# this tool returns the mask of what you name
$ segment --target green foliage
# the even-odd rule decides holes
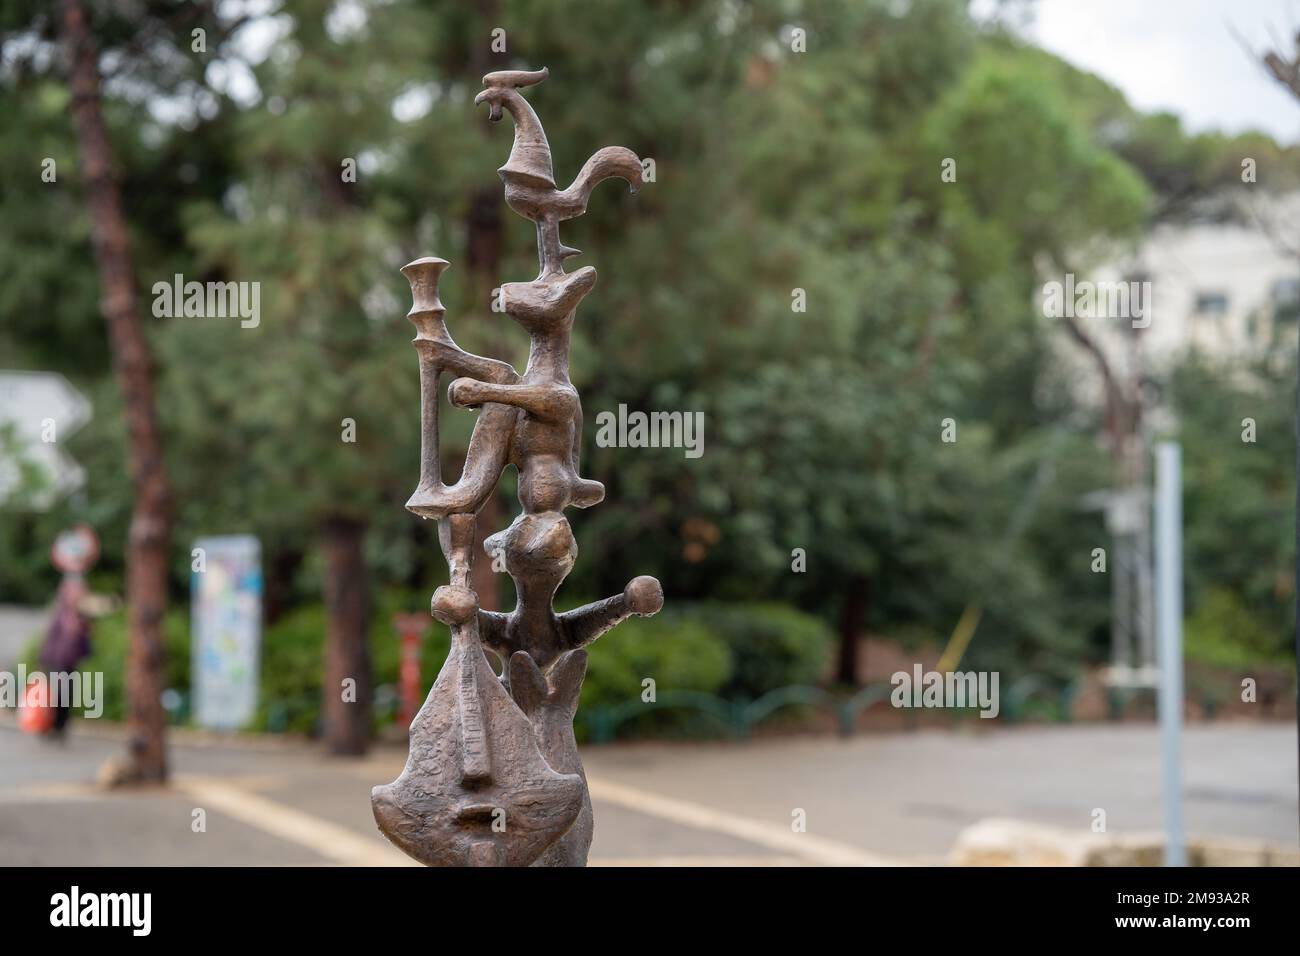
[[[1245,669],[1269,664],[1282,665],[1288,663],[1287,649],[1279,646],[1279,635],[1271,625],[1244,605],[1235,593],[1224,588],[1214,588],[1202,597],[1196,610],[1185,622],[1185,652],[1188,660],[1225,668]]]
[[[826,667],[832,635],[820,620],[781,605],[737,605],[715,603],[671,609],[650,619],[632,618],[589,648],[588,675],[582,690],[581,706],[588,709],[640,700],[644,678],[654,678],[657,692],[691,690],[731,697],[756,696],[774,687],[818,682]],[[323,608],[317,605],[297,610],[266,630],[261,703],[257,727],[311,732],[318,717],[321,686],[319,664],[325,624]],[[381,598],[370,636],[375,685],[398,683],[399,645],[390,623],[392,610],[408,609],[412,595],[393,591]],[[422,686],[431,686],[448,653],[448,632],[435,622],[432,635],[422,644]]]
[[[1178,415],[1177,437],[1183,448],[1185,530],[1184,535],[1188,624],[1188,653],[1192,654],[1194,628],[1197,651],[1228,658],[1253,655],[1263,664],[1291,652],[1295,608],[1294,453],[1295,351],[1277,350],[1256,361],[1229,366],[1194,359],[1176,372],[1169,384],[1170,400]],[[1254,421],[1254,441],[1242,441],[1247,417]]]
[[[959,154],[956,184],[942,184],[936,174],[933,188],[942,198],[948,228],[959,249],[957,260],[972,283],[984,276],[1012,275],[1032,268],[1036,255],[1061,268],[1082,245],[1100,236],[1132,234],[1144,222],[1150,193],[1138,173],[1112,152],[1095,141],[1090,130],[1076,119],[1065,94],[1031,61],[991,51],[982,56],[928,118],[927,131],[932,168],[938,170],[940,157]]]
[[[322,690],[322,664],[326,623],[325,608],[314,603],[297,609],[266,629],[263,644],[262,678],[256,729],[313,733],[318,725]],[[400,676],[400,643],[392,622],[392,614],[397,611],[409,612],[418,597],[408,592],[390,590],[380,595],[371,617],[370,648],[373,685],[396,687]],[[448,653],[449,637],[446,627],[430,619],[430,629],[421,646],[421,681],[425,690],[431,685]],[[391,720],[391,713],[376,713],[377,721]]]
[[[827,672],[836,636],[823,620],[785,605],[776,603],[736,604],[706,603],[686,612],[722,637],[730,653],[731,673],[719,690],[720,695],[730,699],[753,698],[780,687],[821,683]]]
[[[657,694],[673,691],[718,692],[727,680],[731,667],[731,657],[726,641],[704,624],[683,612],[666,610],[654,618],[631,618],[613,632],[590,647],[587,676],[582,688],[580,706],[584,708],[627,703],[641,699],[645,678],[654,679]]]
[[[323,605],[308,605],[289,613],[264,632],[261,668],[261,688],[255,725],[261,729],[310,733],[316,731],[320,710],[323,653],[326,622]]]

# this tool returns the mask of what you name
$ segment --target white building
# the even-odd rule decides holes
[[[1300,310],[1300,227],[1300,203],[1300,194],[1273,200],[1262,198],[1241,207],[1238,221],[1203,221],[1157,227],[1131,253],[1083,277],[1051,277],[1043,292],[1044,314],[1055,322],[1048,294],[1053,280],[1071,291],[1094,285],[1093,307],[1077,311],[1075,322],[1104,351],[1119,380],[1130,383],[1137,374],[1159,375],[1194,353],[1215,362],[1255,358],[1294,344],[1296,315]],[[1063,335],[1061,347],[1082,396],[1091,401],[1100,400],[1100,383],[1092,357]],[[1087,306],[1086,296],[1076,292],[1077,305]]]

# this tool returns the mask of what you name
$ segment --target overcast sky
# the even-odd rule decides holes
[[[1263,129],[1287,144],[1300,143],[1300,106],[1259,67],[1252,63],[1234,30],[1256,51],[1277,45],[1289,52],[1300,23],[1300,0],[1038,0],[1025,31],[1030,39],[1081,68],[1097,74],[1122,90],[1132,104],[1145,111],[1162,110],[1178,114],[1190,131]]]

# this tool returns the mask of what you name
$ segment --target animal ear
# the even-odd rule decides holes
[[[568,652],[561,656],[553,666],[550,673],[550,698],[553,703],[571,713],[576,712],[578,700],[588,661],[588,655],[585,650],[577,649]]]
[[[517,651],[509,659],[510,685],[512,696],[523,712],[530,716],[538,709],[547,696],[546,681],[531,656],[523,651]]]

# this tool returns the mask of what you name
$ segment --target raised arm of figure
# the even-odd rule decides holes
[[[572,648],[584,647],[597,639],[630,616],[651,617],[662,608],[664,601],[662,587],[655,577],[642,575],[635,578],[626,586],[622,594],[576,608],[558,615]]]

